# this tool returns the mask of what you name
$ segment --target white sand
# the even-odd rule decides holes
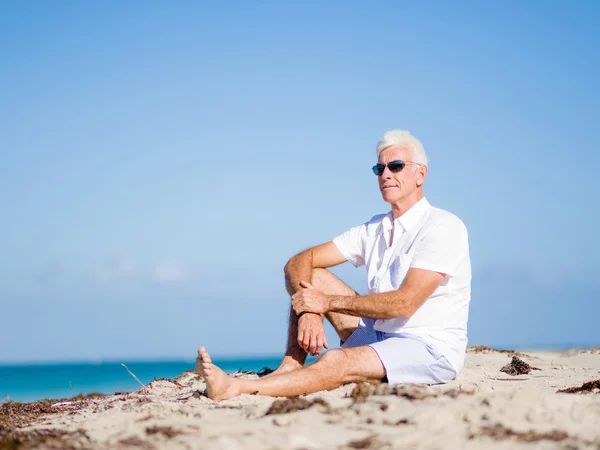
[[[283,414],[264,415],[277,399],[247,395],[221,402],[214,402],[193,392],[204,390],[205,384],[192,373],[187,373],[178,378],[180,385],[167,381],[154,381],[147,390],[125,395],[117,395],[91,401],[84,409],[78,402],[58,407],[63,412],[44,417],[26,430],[55,428],[73,431],[82,428],[90,439],[81,441],[81,448],[164,448],[259,449],[401,448],[428,449],[523,448],[600,449],[600,389],[587,394],[558,394],[556,390],[600,379],[600,351],[529,352],[521,359],[541,369],[527,375],[511,376],[499,371],[512,357],[502,353],[468,353],[464,372],[452,383],[440,386],[407,386],[400,389],[407,395],[431,394],[424,399],[412,399],[399,395],[370,395],[361,403],[349,397],[355,385],[309,395],[306,399],[324,399],[329,406],[314,405],[307,409]]]

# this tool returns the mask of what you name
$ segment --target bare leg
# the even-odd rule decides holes
[[[229,376],[219,368],[213,364],[209,355],[202,346],[198,351],[197,368],[206,380],[208,396],[215,400],[224,400],[243,394],[257,394],[269,396],[280,396],[291,397],[323,390],[330,390],[351,382],[366,382],[378,384],[385,375],[385,370],[375,350],[367,346],[342,349],[335,349],[326,353],[316,362],[305,368],[277,375],[256,380],[245,380]]]
[[[313,269],[312,278],[312,286],[328,295],[336,295],[357,296],[359,294],[347,285],[335,275],[326,269]],[[358,328],[360,318],[353,316],[340,313],[329,312],[325,315],[332,325],[340,338],[344,341]]]
[[[302,368],[307,357],[307,353],[298,343],[298,320],[294,311],[290,306],[287,346],[285,355],[278,369],[267,377],[285,373]],[[355,291],[344,283],[337,277],[329,271],[325,269],[313,269],[311,284],[317,289],[329,295],[358,295]],[[358,326],[360,318],[339,313],[328,313],[326,316],[342,340],[346,340]]]

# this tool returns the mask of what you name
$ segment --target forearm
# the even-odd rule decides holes
[[[292,296],[303,288],[300,284],[301,281],[312,282],[313,260],[311,249],[294,256],[289,260],[284,269],[286,288],[291,297]]]
[[[408,318],[412,316],[420,304],[416,306],[415,299],[411,297],[401,289],[384,293],[371,294],[363,296],[329,296],[330,302],[330,311],[360,317],[378,319],[386,319],[402,317]]]

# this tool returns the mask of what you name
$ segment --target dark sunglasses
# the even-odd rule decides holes
[[[378,163],[372,167],[372,170],[375,175],[380,176],[382,175],[386,167],[387,166],[392,173],[397,173],[403,170],[407,163],[411,163],[415,164],[420,165],[411,161],[396,160],[388,163],[387,165]]]

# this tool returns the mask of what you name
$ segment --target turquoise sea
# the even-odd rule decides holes
[[[117,362],[40,364],[0,365],[0,403],[8,400],[24,402],[29,402],[46,398],[55,399],[69,398],[73,396],[95,392],[108,394],[118,392],[134,391],[141,387],[122,365],[122,363],[145,384],[156,378],[174,378],[184,372],[195,368],[195,361],[130,361],[124,360]],[[213,362],[227,372],[232,373],[236,371],[258,371],[264,367],[277,368],[281,358],[269,357],[260,358],[234,359],[214,359]]]

